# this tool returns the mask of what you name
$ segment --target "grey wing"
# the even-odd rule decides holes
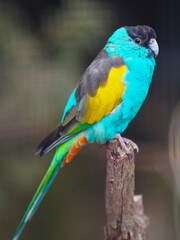
[[[64,142],[70,138],[79,131],[81,131],[89,126],[89,124],[81,124],[81,128],[79,128],[80,119],[84,112],[83,106],[85,101],[88,96],[95,96],[99,86],[104,83],[105,83],[108,77],[109,72],[112,67],[117,66],[124,65],[123,59],[119,56],[112,57],[108,57],[108,56],[104,48],[97,56],[94,60],[86,70],[82,76],[76,88],[75,93],[75,101],[74,105],[70,105],[70,107],[66,109],[62,123],[51,133],[43,140],[37,148],[37,153],[43,155],[50,151],[54,147]],[[68,101],[67,105],[70,103]]]

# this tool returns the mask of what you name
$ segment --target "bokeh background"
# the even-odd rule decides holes
[[[57,125],[68,97],[83,72],[104,45],[107,39],[115,29],[125,25],[148,24],[156,29],[160,49],[160,53],[157,59],[157,67],[148,97],[140,112],[124,134],[136,142],[141,148],[136,160],[136,193],[143,194],[145,213],[150,217],[149,240],[159,240],[180,239],[179,201],[180,191],[180,80],[180,7],[178,1],[150,0],[152,1],[102,0],[0,0],[0,7],[0,240],[7,240],[11,238],[33,194],[48,166],[54,153],[50,153],[41,159],[34,155],[35,148],[45,135]],[[78,155],[74,161],[61,171],[42,203],[38,211],[23,233],[22,239],[30,240],[69,239],[88,240],[104,238],[103,227],[105,223],[104,197],[105,193],[105,173],[106,167],[105,148],[94,145],[87,147]]]

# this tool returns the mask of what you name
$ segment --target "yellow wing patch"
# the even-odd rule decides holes
[[[108,75],[107,81],[102,85],[100,85],[95,96],[91,97],[92,96],[88,96],[85,102],[85,110],[81,120],[81,122],[85,122],[91,124],[98,121],[103,117],[110,113],[121,101],[125,90],[126,85],[123,81],[123,78],[125,74],[127,69],[127,65],[123,65],[119,67],[112,67]]]

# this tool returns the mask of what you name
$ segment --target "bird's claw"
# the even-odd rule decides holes
[[[130,144],[136,152],[137,153],[139,153],[139,148],[137,144],[131,140],[127,138],[122,138],[126,144]]]
[[[131,159],[132,159],[132,154],[128,147],[126,146],[129,144],[131,145],[136,152],[137,153],[139,152],[139,148],[136,143],[135,144],[132,140],[125,138],[123,138],[120,134],[116,134],[116,139],[119,141],[120,145],[124,151],[125,151],[127,156]]]

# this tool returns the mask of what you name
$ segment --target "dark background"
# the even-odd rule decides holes
[[[136,193],[143,194],[144,200],[145,213],[150,217],[149,240],[159,240],[180,239],[179,201],[180,189],[180,180],[179,176],[180,166],[179,140],[180,136],[179,126],[180,118],[178,101],[180,97],[180,9],[178,1],[131,1],[115,0],[107,1],[69,0],[65,1],[51,0],[7,0],[0,2],[0,177],[0,239],[5,240],[11,238],[33,194],[46,170],[53,155],[53,152],[41,159],[34,155],[34,149],[41,139],[57,125],[68,97],[83,72],[104,45],[107,39],[115,29],[125,25],[147,24],[153,27],[156,31],[160,48],[160,53],[157,59],[157,65],[150,91],[146,101],[138,115],[124,134],[136,142],[141,148],[136,160]],[[23,233],[22,239],[45,239],[79,239],[103,239],[103,227],[105,223],[104,198],[105,186],[105,149],[94,145],[87,147],[78,155],[74,161],[61,171],[36,214]],[[171,121],[171,130],[168,129]]]

